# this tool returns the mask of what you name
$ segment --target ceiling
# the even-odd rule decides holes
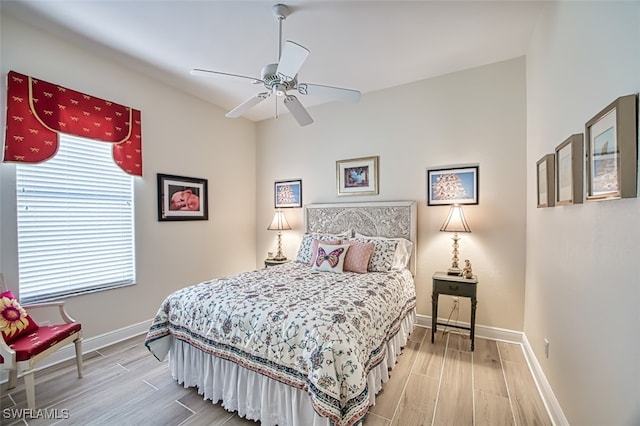
[[[524,55],[544,1],[453,1],[306,1],[284,2],[292,12],[283,23],[283,41],[291,40],[306,47],[311,52],[298,74],[298,81],[356,89],[364,94],[428,78]],[[1,0],[1,11],[186,92],[229,110],[258,93],[263,87],[245,79],[221,76],[209,77],[190,75],[191,68],[202,68],[259,78],[263,66],[278,61],[278,23],[272,12],[274,1],[102,0],[83,1]],[[274,96],[249,111],[244,117],[256,121],[272,117],[275,113]],[[297,95],[303,105],[309,107],[324,102],[311,96]],[[287,110],[279,105],[278,111],[283,113]]]

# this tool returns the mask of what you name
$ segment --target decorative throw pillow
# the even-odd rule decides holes
[[[372,243],[352,242],[345,257],[344,270],[359,273],[367,273],[369,263],[375,249],[375,245]]]
[[[23,335],[31,333],[39,328],[35,321],[30,317],[22,306],[18,302],[10,290],[0,294],[0,325],[4,340],[8,344],[19,337]]]
[[[312,243],[315,239],[312,234],[305,234],[300,245],[297,255],[296,262],[302,263],[309,264],[311,260],[312,254]]]
[[[296,262],[308,264],[311,264],[313,253],[313,249],[312,244],[314,240],[331,241],[339,241],[340,239],[348,236],[346,232],[338,234],[316,233],[305,234],[302,241],[298,251]]]
[[[349,248],[349,245],[339,245],[325,244],[321,242],[318,245],[318,254],[316,260],[312,266],[312,270],[342,273],[346,254]]]
[[[312,252],[311,259],[309,263],[309,266],[313,266],[316,260],[318,252],[318,245],[321,241],[316,239],[317,240],[313,240],[312,245]],[[334,241],[322,241],[323,244],[336,245],[337,245],[341,244],[341,240],[336,240]]]
[[[353,241],[358,242],[368,242],[373,243],[375,247],[368,266],[368,271],[373,272],[387,272],[391,270],[394,264],[395,254],[398,242],[392,239],[373,237],[357,237],[349,240],[349,242]]]

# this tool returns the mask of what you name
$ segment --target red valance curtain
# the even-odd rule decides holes
[[[58,147],[58,133],[64,133],[105,142],[113,143],[113,158],[118,166],[131,175],[142,176],[141,123],[141,115],[140,111],[24,75],[11,71],[8,75],[8,83],[6,133],[3,162],[12,162],[39,163],[51,158],[56,154]]]

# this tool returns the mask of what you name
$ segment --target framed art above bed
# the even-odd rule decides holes
[[[379,193],[378,184],[378,164],[379,156],[360,158],[336,161],[336,180],[338,196],[351,195],[376,195]]]

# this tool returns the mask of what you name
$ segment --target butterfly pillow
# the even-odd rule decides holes
[[[312,266],[312,270],[333,272],[338,273],[342,273],[343,271],[344,260],[349,247],[349,245],[331,245],[318,242],[317,256]]]

